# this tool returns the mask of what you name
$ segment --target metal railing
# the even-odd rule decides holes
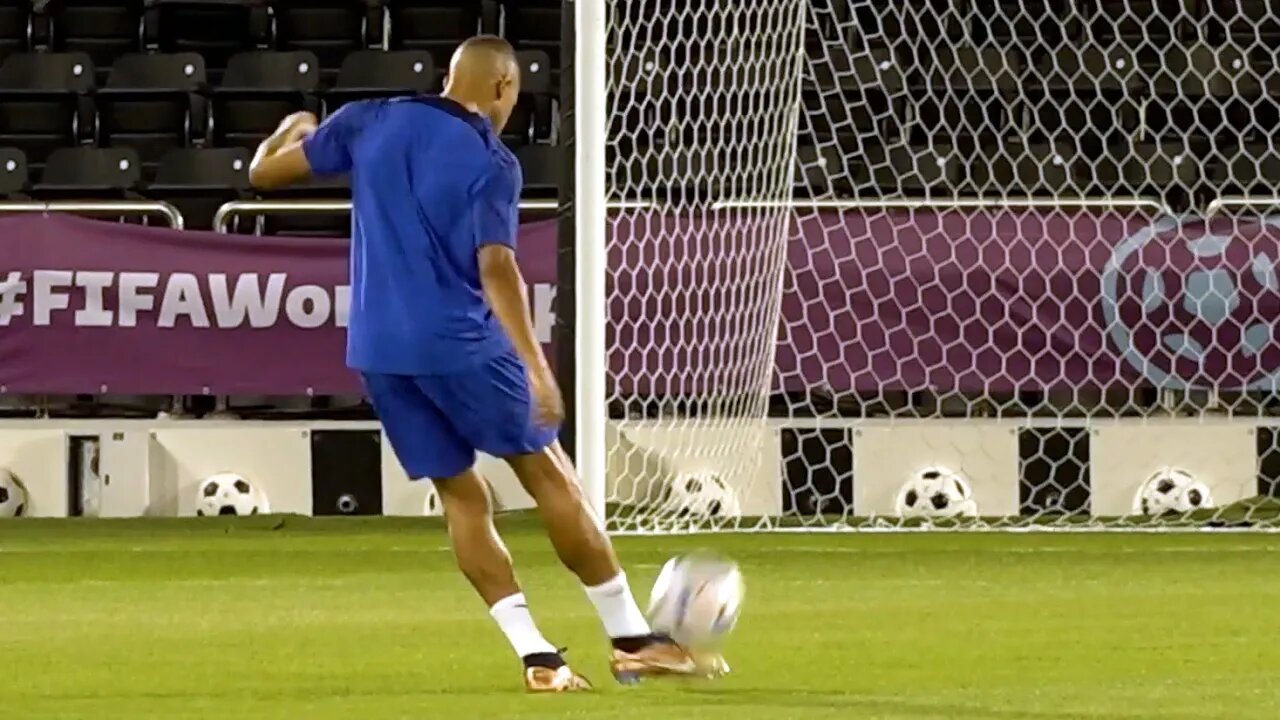
[[[869,199],[803,199],[791,201],[730,200],[713,202],[710,207],[714,210],[735,209],[772,209],[790,207],[820,210],[895,209],[976,209],[999,208],[1061,208],[1148,209],[1161,214],[1176,214],[1168,206],[1154,199],[1135,197],[1104,198],[1066,197],[981,197]]]
[[[219,207],[213,218],[213,231],[226,233],[231,219],[244,215],[260,215],[276,212],[285,212],[301,214],[325,214],[351,211],[352,205],[351,200],[241,200],[228,202]],[[557,200],[521,200],[518,208],[524,212],[554,212],[560,207]],[[654,208],[654,203],[634,201],[617,201],[608,203],[606,207],[611,210]]]
[[[50,213],[63,212],[81,215],[85,214],[127,216],[159,216],[166,220],[170,229],[184,229],[184,218],[177,208],[170,203],[159,201],[16,201],[14,202],[0,202],[0,213]]]
[[[1205,217],[1212,217],[1225,210],[1250,208],[1261,209],[1275,209],[1280,207],[1280,196],[1229,196],[1216,199],[1208,204],[1205,211]]]

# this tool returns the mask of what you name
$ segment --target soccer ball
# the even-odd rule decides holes
[[[703,474],[691,474],[677,477],[670,485],[666,502],[668,510],[678,513],[707,517],[736,517],[741,515],[741,507],[736,493],[720,476]]]
[[[7,468],[0,468],[0,518],[22,517],[27,510],[27,493],[20,481]]]
[[[203,481],[198,488],[197,495],[196,512],[198,516],[213,516],[224,515],[247,516],[270,512],[266,495],[252,485],[242,476],[235,473],[226,472],[213,475]]]
[[[1211,508],[1215,506],[1210,490],[1206,484],[1195,479],[1188,471],[1178,468],[1163,468],[1155,473],[1145,481],[1135,499],[1135,514],[1154,516],[1176,513],[1183,514],[1202,509]]]
[[[663,567],[653,587],[649,603],[648,615],[653,631],[667,635],[687,648],[702,649],[717,645],[734,627],[740,614],[745,588],[739,568],[733,561],[712,554],[700,553],[672,558]]]
[[[976,517],[977,505],[969,485],[962,475],[944,467],[937,466],[924,469],[906,482],[899,491],[895,504],[895,514],[904,517],[942,518],[965,517]]]

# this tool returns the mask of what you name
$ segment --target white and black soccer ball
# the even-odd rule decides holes
[[[201,516],[245,516],[270,513],[267,496],[241,475],[230,472],[214,474],[206,479],[198,486],[196,502],[196,515]]]
[[[673,513],[704,517],[715,517],[728,518],[741,516],[741,507],[736,491],[719,476],[710,474],[689,474],[676,477],[669,486],[666,502],[666,510]]]
[[[1181,514],[1216,507],[1209,487],[1183,468],[1166,467],[1155,472],[1144,482],[1135,498],[1134,507],[1135,514],[1150,516],[1157,516],[1171,514]]]
[[[895,503],[895,513],[902,517],[932,518],[976,517],[978,513],[977,504],[969,484],[962,475],[945,467],[936,466],[923,469],[907,480],[899,490]]]
[[[745,586],[739,566],[730,559],[708,553],[697,553],[672,558],[663,567],[652,589],[647,613],[653,631],[667,635],[686,647],[697,650],[712,648],[721,643],[737,623],[745,594]]]
[[[0,468],[0,518],[7,518],[20,517],[26,514],[28,509],[28,501],[26,489],[13,473],[6,468]]]

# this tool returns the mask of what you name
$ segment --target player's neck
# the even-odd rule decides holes
[[[460,92],[452,87],[447,87],[440,95],[460,105],[470,112],[482,116],[486,115],[481,110],[478,103],[467,97],[466,93]]]

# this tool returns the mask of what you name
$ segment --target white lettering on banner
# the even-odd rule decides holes
[[[67,291],[72,283],[73,275],[72,271],[52,270],[34,272],[33,281],[33,324],[39,326],[49,325],[52,312],[56,310],[66,310],[70,304],[70,297]]]
[[[335,288],[334,296],[335,316],[335,326],[342,328],[346,328],[348,324],[351,297],[350,286],[343,285]]]
[[[27,292],[27,284],[19,271],[10,271],[0,282],[0,326],[8,326],[11,319],[24,314],[24,307],[23,302]]]
[[[150,311],[154,309],[155,297],[149,294],[143,294],[143,290],[152,290],[159,284],[159,274],[152,272],[120,272],[119,277],[119,296],[118,325],[122,327],[137,327],[137,315],[139,311]]]
[[[261,293],[260,274],[247,272],[236,279],[234,294],[228,295],[228,279],[226,274],[210,274],[209,279],[215,315],[221,328],[234,328],[243,325],[247,313],[250,327],[258,328],[269,327],[275,323],[278,316],[285,283],[287,277],[286,273],[273,273],[268,276],[266,291]]]
[[[201,294],[197,277],[189,273],[173,273],[167,283],[156,326],[166,328],[175,327],[178,316],[185,315],[193,327],[202,328],[209,328],[209,317]]]
[[[553,306],[557,288],[552,284],[539,283],[534,285],[533,291],[532,314],[536,335],[539,342],[544,344],[551,343],[555,318]]]
[[[81,327],[108,327],[112,325],[114,317],[112,312],[106,309],[106,290],[111,286],[114,279],[114,273],[109,271],[80,271],[75,273],[75,285],[83,290],[85,299],[84,307],[75,312],[75,325]]]
[[[32,271],[28,281],[21,271],[0,272],[0,327],[9,326],[13,318],[25,315],[30,300],[34,326],[50,326],[57,315],[71,311],[75,327],[137,327],[145,317],[155,312],[154,325],[162,329],[186,325],[196,328],[234,329],[243,327],[268,328],[283,322],[304,329],[348,326],[351,295],[350,286],[300,285],[287,290],[287,273],[244,273],[233,277],[225,273],[196,274],[184,272],[171,273],[162,284],[159,272],[80,271],[41,269]],[[542,343],[550,343],[554,329],[556,286],[548,283],[533,284],[529,301],[537,339]],[[117,301],[113,312],[110,300],[113,290]]]
[[[313,285],[305,285],[296,288],[290,292],[286,302],[286,312],[290,321],[296,326],[306,329],[319,327],[328,321],[331,310],[331,302],[328,294],[323,288]]]

